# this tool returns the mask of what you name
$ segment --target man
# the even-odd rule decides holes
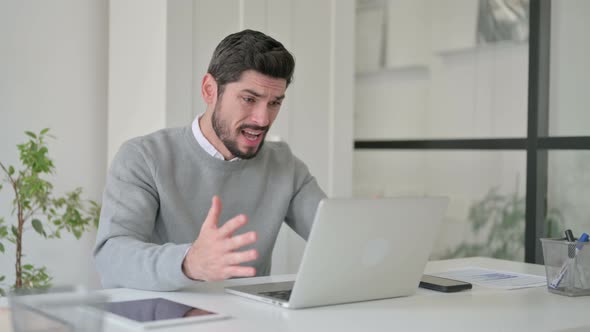
[[[191,127],[166,129],[124,142],[112,163],[107,179],[95,252],[96,263],[104,287],[126,287],[153,290],[174,290],[191,285],[197,280],[204,281],[221,280],[229,278],[269,275],[272,251],[283,220],[301,236],[307,238],[319,202],[325,195],[305,165],[293,155],[285,143],[263,141],[277,115],[294,71],[294,59],[281,43],[260,32],[245,30],[225,37],[214,51],[207,73],[202,80],[201,93],[207,107],[206,112],[196,118]]]

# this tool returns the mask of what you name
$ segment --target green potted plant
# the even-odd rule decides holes
[[[17,145],[22,168],[18,170],[13,166],[0,162],[0,174],[4,175],[0,186],[0,191],[4,184],[12,188],[14,194],[12,215],[14,219],[14,223],[6,223],[5,219],[0,216],[0,253],[5,253],[5,244],[9,243],[15,246],[15,278],[14,289],[25,288],[46,288],[51,286],[51,277],[44,266],[38,267],[23,263],[23,233],[31,229],[45,238],[60,238],[63,231],[71,232],[78,240],[86,230],[97,226],[101,207],[94,201],[81,199],[82,189],[78,188],[60,197],[55,197],[52,192],[53,184],[41,176],[53,174],[55,169],[53,162],[49,157],[46,139],[54,136],[48,135],[49,129],[45,128],[36,134],[27,130],[28,141]],[[5,276],[0,275],[0,296],[6,295]]]
[[[517,259],[524,249],[525,200],[524,195],[520,195],[517,189],[514,193],[500,194],[498,188],[491,188],[482,200],[474,202],[470,207],[468,217],[474,237],[478,237],[481,234],[487,234],[486,240],[478,242],[464,242],[454,249],[448,251],[442,255],[441,259],[478,256],[482,256],[513,260]],[[558,236],[564,226],[564,219],[559,209],[553,208],[547,212],[545,219],[547,226],[546,232],[549,237]]]

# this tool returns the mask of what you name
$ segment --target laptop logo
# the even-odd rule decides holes
[[[378,265],[385,259],[388,254],[390,250],[390,243],[382,238],[379,238],[368,241],[364,248],[362,258],[362,262],[363,266],[368,267],[373,267]]]

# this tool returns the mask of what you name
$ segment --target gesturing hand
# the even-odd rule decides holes
[[[220,198],[214,195],[211,207],[198,236],[191,246],[183,262],[183,271],[190,279],[209,281],[223,280],[233,277],[248,277],[255,276],[256,272],[254,267],[239,266],[239,264],[257,259],[259,253],[254,249],[243,251],[235,251],[240,248],[254,243],[257,239],[257,233],[249,232],[233,237],[234,232],[247,223],[247,216],[239,215],[227,221],[222,227],[218,227],[219,218],[222,207]]]

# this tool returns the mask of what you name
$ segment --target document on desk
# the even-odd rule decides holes
[[[534,275],[511,272],[475,267],[467,267],[439,273],[430,273],[433,275],[446,278],[454,279],[478,285],[484,287],[509,290],[510,289],[517,289],[544,286],[546,286],[546,277]]]

